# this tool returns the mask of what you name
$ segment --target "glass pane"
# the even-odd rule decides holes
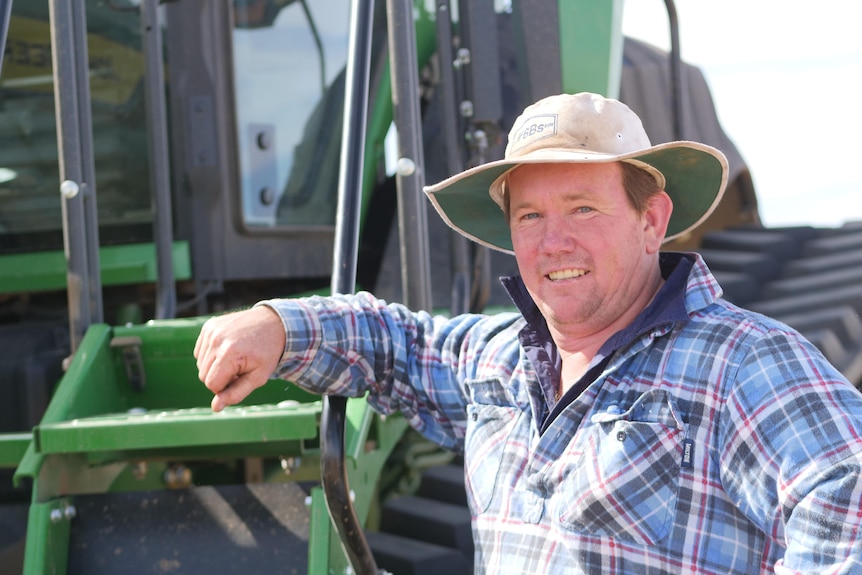
[[[59,170],[53,88],[48,0],[29,0],[14,3],[0,82],[0,253],[62,249],[62,227],[59,191]],[[136,4],[125,0],[87,0],[89,66],[91,87],[97,199],[101,244],[149,241],[152,235],[146,130],[143,96],[143,58],[141,53],[139,13]]]
[[[243,217],[246,226],[264,228],[286,226],[334,226],[336,204],[345,67],[348,46],[349,4],[347,0],[298,1],[288,0],[234,0],[236,26],[233,38]]]

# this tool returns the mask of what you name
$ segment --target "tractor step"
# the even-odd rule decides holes
[[[463,465],[452,464],[432,467],[423,472],[421,483],[416,495],[403,496],[390,499],[382,506],[380,522],[380,533],[370,533],[375,556],[380,556],[381,567],[387,567],[384,558],[403,568],[405,573],[424,573],[425,565],[421,569],[412,562],[404,563],[409,557],[409,551],[415,543],[417,553],[429,557],[428,564],[444,564],[448,566],[432,572],[454,575],[458,573],[472,573],[474,561],[474,546],[472,537],[471,516],[467,506]],[[410,542],[399,546],[402,539]],[[460,559],[452,558],[453,551]],[[394,574],[403,572],[393,569]]]
[[[421,483],[416,495],[426,498],[462,506],[467,508],[464,465],[451,464],[432,467],[423,472]]]
[[[455,549],[382,532],[368,532],[366,537],[375,559],[379,568],[397,575],[437,575],[443,573],[447,575],[471,575],[473,571],[470,561],[461,553]]]
[[[318,433],[318,421],[321,407],[319,402],[304,404],[290,402],[286,405],[276,404],[229,408],[217,414],[207,407],[170,410],[131,410],[125,413],[109,414],[39,425],[34,432],[36,450],[42,454],[133,450],[199,446],[217,444],[270,443],[315,438]]]

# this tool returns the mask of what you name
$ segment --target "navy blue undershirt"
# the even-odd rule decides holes
[[[520,341],[537,373],[540,383],[539,393],[531,393],[534,413],[543,414],[542,433],[564,408],[574,401],[603,371],[616,351],[631,344],[644,334],[660,326],[689,320],[685,305],[685,288],[693,263],[693,257],[682,253],[667,252],[660,254],[660,269],[665,282],[649,305],[628,326],[611,336],[600,348],[592,360],[586,372],[559,400],[555,401],[554,392],[559,385],[562,362],[544,318],[530,296],[519,276],[500,278],[501,282],[528,323],[520,332]]]

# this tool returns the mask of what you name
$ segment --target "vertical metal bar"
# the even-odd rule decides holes
[[[102,320],[98,246],[98,233],[93,160],[86,36],[86,23],[83,3],[51,0],[49,7],[52,49],[55,108],[57,123],[58,153],[63,224],[64,247],[67,264],[67,297],[69,313],[71,351],[75,352],[89,324]]]
[[[451,3],[447,0],[437,0],[436,30],[437,34],[437,50],[440,66],[440,80],[439,84],[442,122],[446,153],[446,164],[450,176],[463,170],[462,138],[459,134],[459,117],[456,110],[456,100],[455,81],[453,67]],[[454,230],[449,232],[452,260],[451,313],[455,315],[468,312],[470,307],[470,252],[469,241]]]
[[[400,245],[404,304],[414,309],[432,310],[426,209],[425,197],[422,191],[424,183],[424,168],[421,115],[419,108],[417,56],[413,15],[413,2],[409,0],[387,0],[388,33],[394,119],[398,137],[398,164],[396,175]]]
[[[665,0],[666,8],[668,15],[671,45],[670,54],[670,75],[674,137],[678,141],[684,139],[683,91],[682,86],[682,69],[679,34],[679,28],[676,8],[673,0]]]
[[[503,112],[500,65],[500,52],[498,40],[497,21],[494,0],[472,0],[468,2],[459,2],[460,30],[463,45],[469,49],[471,63],[463,67],[466,93],[467,99],[472,103],[470,121],[478,125],[487,123],[496,124],[502,119]]]
[[[350,40],[345,83],[345,96],[335,240],[331,289],[333,293],[352,293],[355,289],[365,137],[367,116],[374,0],[354,0],[351,7]],[[346,397],[328,396],[323,399],[321,419],[321,470],[323,488],[329,513],[354,573],[362,575],[376,575],[378,570],[351,501],[345,459],[345,431]]]
[[[71,2],[75,9],[72,14],[73,30],[72,38],[75,61],[77,108],[79,120],[79,131],[81,172],[83,176],[84,206],[84,231],[86,239],[88,290],[87,294],[90,304],[90,314],[87,324],[104,322],[102,299],[96,178],[95,173],[95,157],[93,141],[91,100],[90,93],[87,21],[85,2]]]
[[[345,82],[345,98],[336,219],[335,241],[331,287],[332,293],[352,293],[355,289],[356,267],[358,256],[358,247],[365,136],[366,131],[370,66],[373,1],[354,0],[351,9],[351,35]]]
[[[68,561],[69,541],[71,529],[71,517],[67,517],[63,511],[73,504],[70,498],[61,498],[45,502],[35,502],[31,504],[28,514],[27,532],[24,561],[24,573],[63,573],[67,571]]]
[[[5,53],[5,47],[8,34],[8,30],[11,17],[11,11],[13,3],[13,0],[0,0],[0,49],[1,53]],[[2,58],[0,58],[0,71],[2,71]]]
[[[452,50],[452,31],[451,4],[449,0],[437,0],[437,16],[436,21],[437,43],[437,51],[440,62],[440,80],[439,85],[442,114],[441,120],[446,144],[446,163],[450,175],[460,172],[463,168],[461,138],[458,134],[459,118],[456,109],[455,82],[453,68],[454,57]]]
[[[161,319],[173,318],[176,313],[177,300],[173,270],[173,254],[172,207],[171,203],[166,102],[165,102],[162,42],[158,11],[158,0],[144,0],[141,4],[141,34],[145,59],[145,95],[147,114],[148,140],[154,213],[154,242],[156,250],[157,276],[156,318]]]

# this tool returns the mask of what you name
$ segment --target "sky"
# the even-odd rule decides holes
[[[862,220],[862,52],[862,0],[675,0],[683,61],[699,66],[708,81],[722,126],[745,159],[752,174],[762,219],[766,226],[807,225],[829,227]],[[626,0],[623,15],[623,33],[669,50],[669,36],[665,0]]]

